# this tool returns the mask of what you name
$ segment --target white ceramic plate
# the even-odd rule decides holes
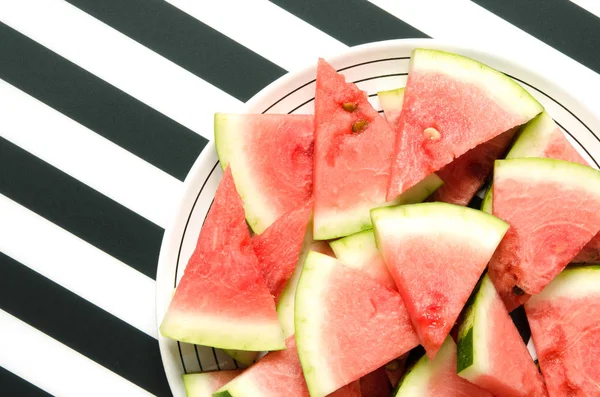
[[[591,164],[597,168],[600,161],[600,141],[592,131],[600,131],[600,122],[586,107],[560,88],[560,81],[551,81],[543,77],[543,71],[534,72],[514,59],[505,59],[477,50],[432,40],[419,39],[386,41],[354,47],[341,55],[333,57],[324,54],[325,58],[351,81],[369,93],[371,102],[377,109],[381,109],[376,95],[378,91],[403,87],[406,81],[411,49],[423,47],[445,50],[468,56],[485,63],[513,77],[535,96],[563,129],[573,144]],[[171,300],[173,288],[177,285],[196,243],[199,232],[222,174],[212,141],[204,150],[194,165],[185,182],[183,197],[170,226],[165,233],[161,249],[157,277],[157,322],[159,326]],[[314,66],[282,77],[261,91],[247,103],[244,111],[250,113],[312,113],[315,87],[316,59]],[[185,397],[181,374],[201,371],[236,368],[236,362],[217,349],[180,343],[159,336],[161,354],[169,383],[175,397]],[[206,126],[207,131],[214,126]]]

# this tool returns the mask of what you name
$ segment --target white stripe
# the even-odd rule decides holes
[[[597,0],[570,0],[574,3],[580,7],[584,9],[598,17],[600,17],[600,2]],[[600,23],[600,21],[597,22]]]
[[[316,64],[318,57],[327,57],[342,51],[348,47],[284,10],[266,0],[223,0],[210,2],[193,0],[165,0],[197,19],[285,69],[292,71],[305,66]]]
[[[62,0],[14,0],[12,1],[0,1],[0,20],[15,29],[64,57],[185,126],[212,140],[213,112],[218,111],[232,111],[239,106],[241,102],[168,60],[75,7]]]
[[[0,309],[0,366],[35,385],[41,389],[55,396],[66,397],[94,396],[101,397],[110,396],[147,397],[154,396],[143,389],[34,328],[15,317]]]
[[[34,213],[0,194],[0,251],[58,284],[149,335],[157,339],[155,311],[155,284],[153,280]]]
[[[600,75],[476,4],[467,0],[457,0],[453,1],[441,0],[398,1],[392,0],[369,0],[369,1],[434,38],[453,41],[458,44],[480,48],[487,51],[492,50],[496,53],[523,64],[534,70],[538,70],[560,85],[564,89],[590,107],[597,102],[597,94],[600,90]]]
[[[3,111],[0,120],[0,135],[52,165],[162,227],[166,226],[178,202],[183,184],[178,180],[104,138],[0,79],[0,107]]]

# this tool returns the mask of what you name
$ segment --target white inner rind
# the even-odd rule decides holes
[[[280,324],[277,319],[255,321],[251,318],[239,319],[206,315],[199,313],[190,313],[174,310],[168,310],[160,329],[162,335],[179,341],[201,345],[229,349],[253,351],[274,350],[280,350],[285,349],[285,342]]]
[[[346,265],[355,268],[363,268],[376,255],[380,255],[376,245],[374,234],[372,230],[369,230],[354,234],[338,240],[330,242],[330,246],[334,252],[336,257]]]
[[[249,164],[244,147],[246,134],[238,132],[245,130],[243,115],[223,114],[215,114],[215,146],[223,169],[230,165],[236,188],[243,201],[247,221],[254,232],[260,234],[275,221],[277,216],[270,203],[269,199],[259,187],[259,183],[255,181],[256,177]]]
[[[337,389],[333,381],[335,377],[323,356],[327,350],[322,345],[323,341],[321,331],[328,320],[326,310],[324,310],[327,293],[331,289],[330,275],[336,267],[336,259],[310,250],[307,256],[297,288],[295,300],[295,334],[298,352],[303,371],[311,397],[324,397]]]
[[[414,71],[436,72],[447,75],[466,84],[473,84],[483,89],[492,100],[499,104],[502,108],[529,119],[541,112],[543,108],[526,90],[513,80],[500,72],[474,60],[462,56],[441,51],[424,49],[417,49],[412,52],[409,74]]]
[[[518,136],[510,150],[506,156],[506,159],[528,157],[537,157],[545,150],[548,145],[548,141],[553,131],[558,127],[549,115],[544,111],[525,126]]]
[[[496,160],[494,170],[494,180],[498,181],[502,179],[510,179],[519,181],[525,184],[538,182],[547,183],[555,183],[561,186],[561,188],[582,191],[586,191],[595,195],[600,199],[600,172],[590,167],[576,163],[553,159],[541,158],[517,158],[519,159],[501,160]]]
[[[202,397],[211,396],[214,391],[211,387],[213,381],[210,373],[196,373],[194,374],[184,374],[183,377],[184,386],[188,397]]]
[[[381,106],[384,112],[395,111],[400,111],[402,107],[403,103],[404,93],[405,89],[403,88],[393,90],[385,91],[381,91],[377,93]]]
[[[541,293],[532,297],[527,303],[527,305],[534,305],[538,302],[545,300],[550,300],[561,297],[574,298],[580,298],[600,295],[600,267],[596,266],[588,266],[586,267],[568,268],[562,272],[549,284],[545,287]]]
[[[269,395],[268,390],[261,390],[254,382],[251,371],[247,373],[243,373],[213,393],[226,391],[234,397],[268,397]],[[192,395],[187,397],[193,397]],[[210,396],[211,394],[206,395]]]
[[[428,236],[446,235],[460,238],[467,245],[471,245],[479,249],[493,252],[503,237],[508,228],[508,224],[498,218],[480,211],[466,207],[446,203],[434,202],[400,206],[392,208],[378,208],[371,212],[376,231],[376,240],[392,238],[396,241],[412,239],[419,235]]]

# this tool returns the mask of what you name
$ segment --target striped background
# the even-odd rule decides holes
[[[170,396],[158,349],[154,297],[157,258],[163,232],[178,201],[187,172],[212,135],[212,116],[215,111],[234,111],[262,88],[285,73],[357,44],[395,38],[434,37],[485,48],[537,68],[593,108],[600,100],[600,3],[596,0],[327,0],[67,0],[0,0],[0,396]]]

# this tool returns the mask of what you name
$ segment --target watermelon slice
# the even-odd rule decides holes
[[[533,397],[546,395],[544,382],[529,352],[495,288],[487,274],[480,282],[468,304],[459,328],[458,357],[458,375],[487,390],[497,397]]]
[[[378,208],[372,211],[372,215],[377,245],[387,265],[405,302],[412,321],[421,343],[425,348],[428,356],[433,359],[449,333],[490,258],[508,228],[508,224],[501,220],[488,214],[470,208],[444,203],[437,202]]]
[[[355,381],[337,390],[329,395],[329,397],[362,397],[361,387],[359,381]]]
[[[277,317],[274,300],[257,269],[257,260],[252,248],[241,199],[236,190],[231,171],[228,166],[215,194],[214,201],[201,230],[196,248],[189,261],[160,327],[163,336],[185,342],[228,349],[256,351],[281,349],[285,347],[282,330]]]
[[[547,112],[544,111],[537,116],[524,126],[513,146],[506,157],[507,159],[516,158],[535,157],[550,158],[578,163],[584,165],[589,165],[584,159],[568,141],[560,129]],[[596,235],[577,255],[572,262],[580,262],[587,263],[600,261],[600,235]],[[491,214],[492,210],[492,195],[493,187],[489,188],[485,196],[481,209]]]
[[[542,106],[523,88],[507,76],[487,66],[468,58],[438,50],[415,49],[412,53],[402,112],[395,128],[397,137],[386,199],[391,200],[430,174],[437,171],[474,147],[489,140],[514,127],[525,123],[543,110]]]
[[[362,397],[389,397],[391,393],[391,385],[386,372],[385,367],[381,367],[376,370],[364,376],[360,380],[360,389]]]
[[[269,353],[262,358],[255,364],[230,382],[221,387],[214,395],[214,397],[277,397],[289,395],[290,396],[309,397],[308,391],[298,356],[295,340],[293,336],[286,339],[286,349]]]
[[[376,246],[374,235],[372,230],[367,230],[330,242],[330,245],[336,257],[349,266],[362,271],[377,281],[390,288],[397,289],[395,283],[388,270]],[[401,204],[409,204],[421,202],[427,198],[443,184],[442,180],[435,174],[431,174],[418,184],[401,195],[396,201]]]
[[[416,346],[418,342],[400,295],[396,292],[386,288],[362,273],[346,266],[334,258],[311,251],[307,256],[296,292],[295,323],[296,337],[300,359],[311,397],[323,397],[343,386],[350,383],[371,372]]]
[[[447,337],[434,360],[431,360],[425,355],[419,359],[403,378],[394,396],[397,397],[435,397],[440,396],[451,397],[455,396],[486,397],[493,397],[491,393],[475,385],[456,375],[457,349],[456,345],[451,337]]]
[[[369,209],[386,204],[386,189],[393,149],[392,144],[395,135],[388,124],[369,103],[367,94],[359,89],[355,84],[347,82],[343,76],[324,60],[320,58],[317,70],[315,102],[314,201],[314,238],[319,241],[341,237],[371,228]]]
[[[526,301],[530,294],[538,294],[563,269],[600,229],[600,172],[590,167],[567,161],[537,158],[521,158],[495,161],[493,186],[493,214],[508,222],[511,227],[489,263],[490,278],[510,311]]]
[[[525,308],[539,362],[550,396],[597,396],[600,392],[600,368],[597,364],[600,353],[600,329],[598,320],[600,311],[600,266],[573,266],[566,269],[551,282],[540,294],[533,297],[525,304]]]
[[[438,171],[437,175],[444,181],[443,185],[433,193],[431,200],[466,206],[472,199],[485,182],[492,170],[494,161],[504,155],[518,128],[516,127],[501,134],[487,142],[481,144],[468,151]],[[404,88],[395,90],[379,92],[378,97],[386,118],[392,126],[397,125],[402,108],[404,93]]]
[[[214,392],[233,379],[242,373],[242,370],[224,370],[222,371],[216,371],[199,373],[183,374],[183,381],[187,397],[211,397]]]
[[[246,114],[229,114],[215,113],[214,131],[217,153],[223,169],[227,166],[231,166],[237,189],[244,203],[247,220],[253,231],[259,234],[284,214],[302,206],[310,199],[312,192],[312,183],[314,120],[312,115]]]
[[[252,242],[263,278],[272,295],[278,300],[287,282],[297,265],[312,210],[312,202],[310,201],[304,205],[285,214],[277,220],[261,234],[253,237]]]
[[[223,349],[224,352],[239,363],[247,367],[253,365],[256,360],[258,356],[259,352],[257,351],[249,351],[239,350],[227,349]]]

